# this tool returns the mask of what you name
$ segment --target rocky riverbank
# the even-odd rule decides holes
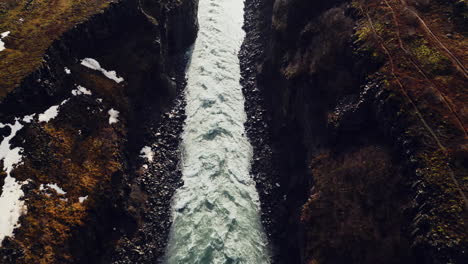
[[[271,130],[271,112],[265,99],[263,87],[259,86],[257,72],[265,58],[268,37],[271,33],[270,21],[273,7],[267,1],[247,0],[245,4],[244,28],[246,35],[239,57],[241,62],[241,67],[243,91],[245,98],[245,109],[248,119],[245,125],[248,136],[254,150],[254,154],[252,162],[251,174],[256,182],[261,202],[262,216],[262,222],[270,240],[273,263],[299,263],[299,247],[295,244],[299,241],[292,242],[294,246],[289,245],[288,240],[290,229],[299,227],[298,223],[288,223],[288,208],[294,204],[299,208],[301,201],[305,200],[305,190],[301,192],[286,192],[284,187],[295,183],[281,180],[282,158],[279,154],[281,148],[272,137]],[[296,211],[296,218],[300,212]]]

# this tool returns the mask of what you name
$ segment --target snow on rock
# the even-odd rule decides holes
[[[41,191],[45,190],[45,187],[47,187],[54,190],[59,194],[61,195],[65,195],[66,193],[63,189],[58,186],[58,185],[54,183],[52,184],[45,184],[47,185],[42,184],[40,185],[39,190]]]
[[[6,49],[5,47],[5,43],[1,40],[6,37],[10,34],[10,31],[7,31],[0,34],[0,51],[2,51]]]
[[[108,78],[115,81],[116,83],[120,83],[124,81],[124,79],[120,77],[118,77],[116,72],[114,71],[108,71],[102,68],[97,60],[90,58],[86,58],[81,61],[81,65],[82,65],[91,69],[96,70],[101,72]]]
[[[20,200],[24,194],[21,188],[23,183],[18,182],[13,178],[9,174],[5,179],[2,191],[0,198],[0,244],[6,236],[12,236],[15,228],[19,227],[18,221],[20,216],[25,212],[26,208],[23,200]]]
[[[71,70],[69,68],[65,67],[64,70],[67,75],[71,74]]]
[[[60,105],[56,105],[52,106],[43,113],[41,114],[39,114],[39,122],[48,122],[53,119],[57,117],[59,112],[59,107],[65,104],[69,101],[69,99],[65,99]]]
[[[42,122],[48,122],[58,116],[58,111],[59,105],[56,105],[51,107],[43,113],[39,115],[39,121]]]
[[[140,153],[141,153],[141,157],[145,158],[146,159],[150,162],[152,162],[155,154],[152,150],[151,147],[147,146],[146,146],[144,147],[143,147]]]
[[[17,120],[14,125],[9,124],[3,125],[5,124],[0,123],[0,128],[8,126],[11,128],[11,134],[7,137],[4,138],[0,145],[0,160],[3,160],[4,164],[4,168],[8,174],[13,170],[15,166],[21,162],[22,157],[20,153],[22,152],[22,148],[17,147],[12,149],[11,148],[10,140],[16,136],[17,132],[23,128],[23,125]]]
[[[92,92],[84,87],[79,85],[78,84],[77,89],[72,90],[72,94],[75,96],[80,95],[92,95]]]
[[[31,123],[33,120],[36,114],[30,114],[32,115],[28,115],[24,116],[22,120],[23,120],[23,122],[27,123]]]
[[[87,197],[89,196],[85,196],[83,197],[79,197],[79,202],[82,203],[89,198]]]
[[[109,116],[109,124],[117,123],[118,122],[119,112],[119,111],[112,109],[111,108],[108,112]]]
[[[24,205],[24,201],[20,199],[24,194],[21,188],[25,182],[17,182],[10,174],[13,169],[22,161],[21,153],[23,149],[18,147],[11,149],[10,140],[14,138],[19,130],[20,130],[24,127],[17,119],[14,125],[0,123],[0,128],[8,126],[11,128],[11,132],[9,136],[5,137],[0,144],[0,160],[3,160],[3,170],[5,170],[7,174],[5,178],[0,199],[0,244],[6,236],[12,236],[15,228],[18,227],[18,223],[19,217],[23,214],[26,209]]]

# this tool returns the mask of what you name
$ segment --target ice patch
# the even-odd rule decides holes
[[[140,153],[142,154],[140,156],[147,159],[150,162],[152,162],[155,154],[152,150],[151,147],[147,146],[143,147]]]
[[[120,77],[118,77],[116,72],[114,71],[108,71],[102,68],[97,60],[90,58],[86,58],[81,61],[81,65],[82,65],[91,69],[96,70],[101,72],[108,78],[115,81],[116,83],[120,83],[124,81],[124,79]]]
[[[64,70],[67,75],[71,74],[71,70],[69,68],[65,67]]]
[[[1,196],[0,197],[0,244],[6,236],[12,236],[15,228],[19,226],[17,222],[19,218],[26,209],[24,205],[24,201],[20,200],[20,199],[24,194],[21,188],[25,182],[17,182],[10,174],[13,169],[21,162],[22,158],[21,153],[23,149],[18,147],[11,149],[10,140],[16,136],[17,132],[23,128],[23,126],[17,119],[14,125],[0,123],[0,128],[8,126],[11,128],[11,134],[3,139],[0,145],[0,160],[4,161],[3,169],[8,174],[5,178]]]
[[[75,96],[80,95],[92,95],[92,92],[84,87],[80,86],[77,86],[77,89],[72,90],[72,94]]]
[[[82,203],[89,198],[87,197],[89,196],[85,196],[83,197],[79,197],[79,202]]]
[[[118,119],[119,115],[119,111],[112,109],[111,108],[108,112],[109,116],[109,124],[117,123],[119,121]]]

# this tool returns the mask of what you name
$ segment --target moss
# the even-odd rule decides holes
[[[422,40],[418,40],[411,44],[411,49],[413,53],[417,59],[429,73],[434,74],[446,74],[450,73],[451,64],[448,58],[432,47],[428,46],[427,41]]]

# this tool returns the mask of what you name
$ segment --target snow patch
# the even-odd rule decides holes
[[[41,191],[45,190],[45,187],[47,187],[54,190],[59,194],[61,195],[65,195],[66,193],[63,189],[58,186],[58,185],[54,183],[52,184],[45,184],[47,185],[42,184],[40,185],[39,190]]]
[[[82,65],[91,69],[96,70],[101,72],[108,78],[115,81],[116,83],[120,83],[124,81],[124,79],[118,76],[116,72],[117,71],[108,71],[102,68],[97,60],[90,58],[86,58],[81,61],[81,65]]]
[[[60,105],[56,105],[52,106],[43,113],[41,114],[39,114],[39,122],[48,122],[53,119],[57,117],[59,112],[59,107],[65,104],[69,101],[69,99],[65,99]]]
[[[18,147],[11,149],[10,140],[14,138],[19,130],[20,130],[24,127],[17,119],[14,125],[0,123],[0,129],[8,126],[11,128],[11,132],[9,136],[5,137],[0,144],[0,160],[3,160],[3,170],[5,170],[7,174],[5,178],[0,199],[0,244],[6,236],[12,236],[14,229],[18,227],[18,219],[23,214],[26,209],[24,205],[24,201],[19,199],[24,195],[21,186],[27,182],[17,182],[10,174],[13,169],[23,160],[20,153],[24,150]]]
[[[111,108],[108,112],[109,116],[109,124],[117,123],[119,121],[118,119],[119,115],[119,111],[112,109]]]
[[[5,43],[1,40],[6,37],[10,34],[10,31],[7,31],[0,34],[0,51],[2,51],[6,49],[5,47]]]
[[[82,86],[77,86],[77,89],[72,90],[72,94],[75,96],[80,95],[92,95],[92,92],[84,87]]]
[[[10,140],[16,136],[17,132],[23,128],[23,125],[19,121],[15,121],[14,125],[9,124],[3,125],[5,124],[0,123],[0,128],[8,126],[11,128],[11,134],[7,137],[4,138],[0,145],[0,160],[3,160],[4,164],[4,168],[8,175],[13,170],[15,166],[21,162],[22,157],[20,153],[24,149],[17,147],[11,150],[10,147],[11,147]]]
[[[58,111],[59,105],[54,105],[56,106],[53,106],[48,109],[43,113],[39,115],[39,121],[42,122],[48,122],[58,116]]]
[[[142,154],[140,156],[146,159],[150,162],[152,162],[155,154],[152,150],[151,147],[147,146],[143,147],[140,153]]]
[[[22,120],[23,120],[23,122],[27,123],[31,123],[33,120],[36,114],[30,114],[32,115],[28,115],[24,116]]]
[[[89,196],[85,196],[83,197],[79,197],[79,202],[82,203],[89,198],[87,197]]]
[[[71,70],[69,68],[65,67],[64,70],[67,75],[71,74]]]

